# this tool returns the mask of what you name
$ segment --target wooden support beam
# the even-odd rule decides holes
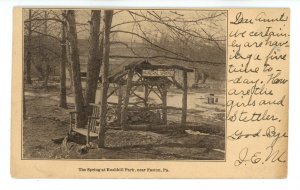
[[[123,77],[127,75],[127,72],[125,72],[117,74],[110,79],[116,83],[120,83],[121,80],[125,80]]]
[[[182,105],[182,113],[181,122],[182,130],[185,130],[186,129],[186,125],[187,111],[187,99],[188,87],[187,76],[187,72],[185,71],[183,71],[183,78],[182,76],[183,80],[183,88]]]
[[[117,112],[117,123],[121,125],[121,117],[122,105],[123,91],[123,87],[122,85],[118,85],[118,97]]]
[[[145,101],[145,99],[139,95],[137,94],[133,91],[132,90],[132,94],[143,101],[144,103]]]
[[[107,102],[107,104],[115,106],[119,105],[117,104],[119,103],[112,102]]]
[[[107,99],[108,98],[115,93],[118,89],[119,88],[115,88],[107,95]]]
[[[144,87],[144,103],[145,107],[148,107],[148,95],[149,97],[148,87],[146,84]]]
[[[147,111],[154,110],[163,109],[163,106],[161,105],[157,106],[145,107],[129,107],[128,106],[127,111]],[[180,110],[180,111],[183,109],[175,107],[171,106],[166,106],[166,109]]]
[[[129,70],[127,80],[126,90],[124,99],[124,103],[122,108],[121,125],[123,130],[127,130],[127,118],[128,110],[127,110],[129,102],[130,95],[132,84],[133,74],[134,74],[133,70]]]
[[[174,85],[178,88],[182,90],[183,90],[183,86],[176,80],[174,76],[172,77],[171,77]],[[183,72],[184,72],[184,71],[183,70]]]
[[[159,96],[162,101],[162,91],[160,86],[157,86],[157,89],[160,95],[161,96]]]
[[[141,82],[142,79],[140,77],[136,82],[132,81],[131,85],[132,87],[135,86],[135,87],[131,89],[131,93],[129,94],[131,94],[140,86],[142,85],[133,85],[136,83]]]
[[[161,98],[160,94],[155,91],[153,87],[155,86],[151,86],[149,90],[148,91],[148,96],[151,92],[155,93],[161,100]]]
[[[167,124],[167,89],[163,88],[161,89],[162,95],[161,93],[162,101],[162,116],[163,124]]]
[[[138,104],[145,102],[143,101],[137,101],[133,102],[129,102],[128,105],[131,105],[138,106]],[[115,106],[118,106],[118,103],[112,102],[107,102],[107,104]],[[122,111],[122,108],[121,109]],[[181,110],[181,109],[180,108],[180,110]]]

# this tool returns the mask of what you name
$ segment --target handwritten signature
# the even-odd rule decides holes
[[[238,158],[234,163],[235,166],[246,165],[248,164],[246,163],[256,164],[260,163],[263,164],[267,162],[272,162],[270,163],[279,162],[286,162],[287,152],[286,150],[282,150],[275,148],[275,146],[279,139],[288,137],[287,133],[285,132],[282,133],[277,130],[275,126],[270,126],[264,131],[260,129],[253,133],[247,133],[241,130],[237,130],[231,135],[227,137],[230,141],[235,141],[248,138],[257,138],[264,137],[273,139],[270,145],[269,145],[265,148],[264,152],[260,151],[251,151],[250,153],[249,147],[243,147],[239,153]]]
[[[287,151],[285,150],[276,149],[272,146],[269,146],[264,149],[267,151],[265,155],[262,151],[253,151],[251,154],[248,147],[244,147],[239,153],[238,158],[239,159],[235,160],[234,165],[235,166],[247,165],[247,163],[256,164],[260,164],[258,163],[264,164],[268,162],[271,163],[279,162],[281,163],[285,163],[287,160]]]

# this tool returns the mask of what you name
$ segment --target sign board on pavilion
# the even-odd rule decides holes
[[[142,75],[148,77],[162,77],[160,76],[167,77],[173,77],[175,75],[175,71],[172,69],[157,69],[155,70],[143,70]]]

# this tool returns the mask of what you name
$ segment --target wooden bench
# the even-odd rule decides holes
[[[72,131],[73,132],[77,133],[86,137],[86,143],[89,144],[90,138],[94,138],[98,137],[98,133],[100,128],[100,105],[96,104],[89,104],[89,107],[86,109],[93,109],[91,110],[92,114],[89,116],[88,117],[88,121],[86,126],[84,127],[86,128],[78,128],[77,125],[77,111],[73,111],[69,112],[70,114],[70,122],[69,135],[72,135]]]

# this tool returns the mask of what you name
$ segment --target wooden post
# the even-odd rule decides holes
[[[89,118],[88,125],[87,132],[86,143],[88,145],[89,145],[90,137],[89,138],[90,134],[90,129],[91,125],[90,127],[91,122]]]
[[[133,70],[129,70],[128,76],[127,78],[126,93],[125,91],[124,103],[122,108],[121,125],[123,130],[127,130],[127,111],[128,111],[127,109],[129,102],[131,88],[132,84],[133,74],[134,74]]]
[[[73,118],[72,114],[70,114],[70,121],[69,130],[68,134],[71,135],[72,135],[71,132],[72,134],[73,122],[72,124]]]
[[[122,104],[123,92],[123,88],[122,90],[123,86],[119,84],[118,85],[118,97],[117,112],[117,120],[118,124],[122,125],[121,124],[121,120],[122,116],[121,118],[122,108]]]
[[[182,111],[181,124],[182,130],[183,132],[186,128],[186,124],[187,112],[187,93],[188,89],[187,78],[187,72],[185,71],[183,71],[183,88],[182,105]]]
[[[199,78],[199,74],[197,69],[195,67],[194,70],[194,84],[198,84]]]
[[[144,87],[144,101],[145,107],[148,107],[148,94],[149,96],[148,87],[146,84]]]
[[[163,106],[162,111],[162,116],[163,124],[167,124],[167,89],[164,87],[162,87],[162,95],[161,93],[162,99],[161,97],[162,101],[162,108]]]

